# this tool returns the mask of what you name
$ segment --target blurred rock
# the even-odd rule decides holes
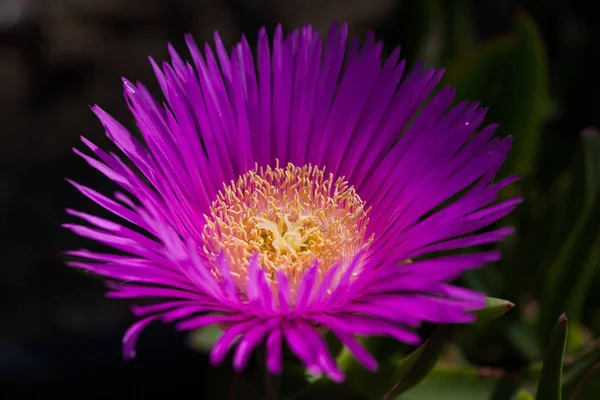
[[[0,31],[4,29],[8,29],[18,23],[22,18],[26,10],[26,1],[20,0],[3,0],[0,4]]]

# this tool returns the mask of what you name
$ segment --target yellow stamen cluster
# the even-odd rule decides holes
[[[364,203],[353,188],[342,178],[334,180],[332,173],[326,176],[324,170],[311,165],[299,167],[289,163],[285,169],[276,164],[275,168],[257,166],[221,190],[212,205],[203,231],[204,251],[207,257],[214,258],[224,254],[234,276],[242,288],[247,278],[247,270],[250,260],[255,253],[259,256],[259,265],[267,274],[268,279],[273,281],[277,270],[285,271],[293,287],[304,273],[318,259],[320,275],[337,263],[347,264],[359,251],[369,245],[372,238],[365,239],[368,218]]]

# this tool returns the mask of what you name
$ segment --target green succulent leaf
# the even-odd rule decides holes
[[[375,373],[365,370],[354,358],[348,349],[344,348],[336,359],[346,375],[347,384],[355,391],[369,399],[393,398],[396,394],[404,391],[413,386],[425,377],[435,364],[444,350],[449,338],[449,326],[439,325],[424,343],[408,355],[401,356],[396,345],[384,338],[368,338],[362,339],[363,346],[374,354],[379,363],[379,370]]]
[[[502,375],[497,373],[492,373],[474,368],[438,367],[432,370],[430,374],[420,383],[412,389],[395,398],[399,400],[441,400],[492,399],[498,387],[502,382]]]
[[[586,350],[568,360],[565,361],[563,376],[562,389],[563,398],[571,400],[594,398],[600,391],[600,342],[596,342]]]
[[[562,400],[562,392],[561,387],[564,356],[567,338],[568,328],[568,323],[565,313],[558,320],[552,333],[546,355],[543,364],[536,397],[541,400]]]
[[[474,312],[477,318],[476,322],[483,322],[495,319],[503,315],[514,307],[514,303],[507,300],[496,298],[491,297],[487,297],[486,300],[487,305],[484,307],[475,311]]]
[[[466,53],[451,65],[445,82],[456,88],[458,99],[481,99],[483,104],[491,106],[489,120],[501,123],[502,131],[515,137],[512,150],[505,168],[523,177],[530,176],[537,160],[542,124],[546,117],[549,103],[548,92],[548,69],[545,49],[535,21],[526,14],[520,13],[516,20],[514,33],[485,43],[474,51]]]
[[[586,204],[591,205],[594,201],[600,190],[600,131],[593,129],[586,129],[581,134],[582,145],[584,158],[586,183],[585,185],[586,191]]]
[[[397,375],[402,375],[402,377],[384,397],[386,399],[393,398],[398,394],[403,392],[411,388],[423,380],[433,368],[446,347],[449,337],[449,327],[444,325],[439,325],[436,329],[424,344],[420,346],[413,352],[396,363],[396,367]]]
[[[592,245],[588,250],[587,257],[579,269],[574,288],[567,304],[567,310],[571,320],[575,319],[578,323],[582,316],[585,298],[588,293],[596,271],[600,265],[600,228],[595,231],[595,239]],[[585,204],[586,208],[600,208],[600,203],[598,194],[600,190],[600,132],[593,130],[587,130],[582,133],[581,137],[585,168]],[[599,220],[589,222],[600,225]],[[590,217],[594,218],[594,211]]]
[[[556,312],[567,311],[573,315],[573,321],[578,321],[581,316],[585,297],[589,290],[589,285],[600,262],[600,198],[597,194],[600,183],[600,137],[596,134],[584,134],[581,138],[581,143],[583,155],[583,171],[576,171],[578,175],[586,177],[586,199],[583,203],[583,209],[555,258],[548,269],[548,276],[541,302],[540,329],[543,341],[547,341],[553,322],[553,316]]]

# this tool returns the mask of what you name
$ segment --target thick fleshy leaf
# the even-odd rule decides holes
[[[473,53],[467,53],[450,66],[446,82],[457,89],[457,99],[480,98],[484,104],[492,106],[488,118],[500,123],[504,132],[515,137],[514,146],[508,161],[507,169],[522,176],[530,175],[536,162],[542,126],[548,105],[548,91],[547,62],[544,46],[534,20],[525,14],[520,14],[515,22],[515,33],[501,38],[497,38],[485,44]]]
[[[530,236],[538,236],[537,246],[534,250],[528,240],[520,240],[530,254],[539,259],[541,253],[541,261],[536,269],[532,272],[532,276],[537,276],[541,273],[545,273],[559,252],[560,248],[571,232],[575,222],[580,216],[593,202],[593,194],[597,189],[600,182],[598,175],[600,171],[594,168],[597,164],[600,150],[594,137],[598,132],[592,129],[586,129],[581,132],[580,145],[576,147],[571,157],[573,162],[569,169],[561,173],[555,180],[547,196],[541,194],[539,202],[530,205],[544,212],[538,213],[537,228]],[[525,207],[520,207],[520,212],[531,212],[536,210],[524,210]],[[574,316],[570,315],[570,319],[572,322]],[[521,254],[517,255],[522,259]]]
[[[582,210],[548,270],[547,274],[548,278],[542,295],[541,304],[540,327],[543,341],[548,339],[553,323],[553,316],[558,312],[568,311],[573,314],[574,321],[578,321],[581,316],[583,304],[600,257],[600,202],[600,196],[595,195],[600,185],[600,170],[594,168],[600,168],[600,142],[595,135],[585,134],[581,138],[582,149],[584,158],[584,170],[574,172],[586,177],[585,196]]]
[[[586,189],[586,203],[591,204],[593,203],[600,190],[600,131],[591,128],[584,130],[581,134],[582,145],[585,165]]]
[[[600,391],[600,362],[596,364],[591,369],[587,371],[585,375],[577,382],[577,386],[569,393],[568,398],[565,394],[564,398],[568,400],[575,400],[596,399]]]
[[[579,271],[572,294],[569,298],[567,306],[567,310],[571,322],[575,321],[579,327],[582,318],[585,299],[591,288],[590,286],[593,281],[594,276],[600,264],[600,229],[596,229],[595,240],[590,249],[588,249],[587,258],[581,266],[575,272]],[[600,191],[600,133],[596,130],[583,130],[581,137],[585,168],[585,195],[584,204],[588,207],[595,207],[600,208],[600,203],[598,194]]]
[[[389,339],[373,338],[366,338],[361,341],[364,347],[375,355],[379,364],[379,370],[374,373],[368,371],[356,361],[348,349],[344,348],[339,355],[337,360],[347,377],[347,384],[363,396],[370,399],[393,398],[396,394],[404,391],[413,386],[425,377],[438,360],[448,341],[449,333],[449,326],[439,325],[425,342],[409,355],[401,356],[399,345],[394,345]]]
[[[600,343],[595,343],[595,345],[570,359],[565,360],[565,364],[563,374],[562,391],[564,399],[583,399],[592,398],[600,392]]]
[[[399,400],[441,400],[492,399],[498,385],[502,382],[502,377],[500,373],[494,373],[484,372],[473,368],[463,369],[451,367],[436,367],[423,381],[411,390],[396,397]]]
[[[487,303],[485,307],[475,311],[474,312],[477,318],[476,322],[482,322],[491,320],[497,318],[501,316],[510,310],[514,307],[514,303],[510,302],[510,301],[497,298],[487,297],[485,302]]]
[[[550,339],[546,355],[544,360],[536,397],[541,400],[560,400],[562,397],[561,385],[562,379],[563,363],[567,337],[568,327],[568,322],[565,314],[562,314],[555,326]]]
[[[402,373],[402,377],[398,382],[386,395],[385,398],[393,398],[398,394],[406,391],[422,381],[429,373],[435,365],[445,349],[449,339],[449,327],[444,325],[439,325],[436,329],[424,344],[420,346],[413,352],[396,363],[398,373]]]
[[[527,199],[517,211],[515,217],[518,222],[518,237],[514,244],[514,248],[500,263],[499,269],[503,272],[501,276],[509,290],[513,293],[531,293],[537,296],[545,289],[536,285],[541,275],[546,276],[548,269],[548,265],[554,261],[559,250],[572,228],[573,222],[581,212],[580,202],[583,197],[583,183],[575,179],[580,177],[572,171],[566,171],[553,181],[547,193],[543,193],[539,187],[532,185],[527,185],[522,188],[524,195]]]

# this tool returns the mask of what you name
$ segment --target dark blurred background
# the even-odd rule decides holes
[[[243,32],[252,44],[259,27],[266,25],[271,32],[279,21],[288,30],[309,22],[325,32],[332,21],[348,21],[352,32],[361,35],[372,29],[391,47],[402,44],[405,57],[414,62],[421,58],[436,66],[452,60],[444,55],[428,58],[437,47],[435,22],[424,21],[414,1],[387,0],[0,0],[0,392],[18,398],[41,388],[91,397],[145,396],[149,391],[179,383],[202,395],[207,374],[205,355],[187,350],[185,339],[168,326],[153,325],[141,337],[137,361],[121,362],[120,337],[133,320],[125,301],[105,300],[103,283],[65,267],[59,252],[91,245],[59,227],[66,219],[64,207],[92,210],[92,206],[63,180],[67,176],[102,191],[111,190],[110,184],[71,152],[82,134],[98,144],[107,145],[102,129],[87,106],[96,102],[129,127],[133,126],[122,97],[120,76],[141,81],[157,89],[147,55],[165,61],[168,41],[180,49],[184,33],[191,32],[199,42],[209,40],[217,29],[227,46],[235,43]],[[525,9],[537,23],[548,53],[553,119],[544,129],[543,140],[555,143],[555,150],[569,144],[583,128],[599,124],[600,83],[598,45],[600,34],[596,2],[556,0],[476,0],[445,2],[445,13],[457,4],[470,15],[475,42],[511,33],[515,13]],[[541,155],[543,168],[562,170],[551,151]]]

